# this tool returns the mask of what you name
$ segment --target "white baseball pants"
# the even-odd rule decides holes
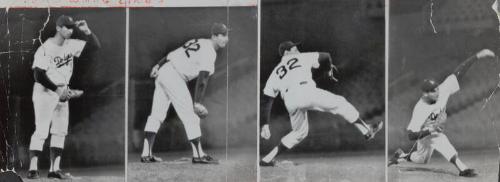
[[[441,154],[449,161],[453,156],[457,154],[456,150],[452,145],[447,137],[447,136],[442,133],[437,133],[439,134],[434,134],[430,135],[418,140],[417,143],[417,150],[412,153],[411,152],[410,160],[415,163],[427,163],[429,162],[434,150],[436,150]]]
[[[287,92],[283,93],[282,92],[285,103],[285,105],[289,113],[292,129],[293,130],[281,139],[282,143],[288,148],[292,148],[303,140],[307,136],[309,128],[308,127],[308,121],[307,110],[313,110],[327,112],[334,114],[338,114],[351,123],[355,122],[359,117],[359,113],[354,106],[347,101],[344,97],[334,94],[325,90],[320,89],[311,84],[306,84],[304,85],[299,85],[293,88],[289,88]]]
[[[186,82],[170,63],[166,63],[159,69],[158,76],[155,81],[155,88],[151,113],[147,120],[145,131],[156,133],[160,127],[162,123],[165,119],[171,103],[176,111],[184,126],[187,136],[189,140],[197,138],[201,136],[200,119],[195,113],[193,107],[193,102],[188,88]]]
[[[50,147],[64,148],[64,141],[67,134],[69,118],[69,109],[68,102],[60,102],[59,97],[56,93],[46,88],[39,83],[35,83],[33,89],[32,102],[33,100],[35,115],[35,131],[31,137],[29,149],[32,150],[42,151],[44,143],[50,131],[51,136],[51,140]]]

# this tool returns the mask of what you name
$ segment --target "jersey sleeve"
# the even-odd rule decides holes
[[[266,95],[273,98],[277,97],[278,93],[279,95],[279,91],[276,87],[277,81],[276,83],[276,78],[273,73],[275,72],[272,72],[267,81],[264,89],[263,92]]]
[[[37,68],[39,68],[43,70],[47,70],[50,64],[50,56],[47,56],[49,55],[45,53],[44,45],[42,44],[37,50],[34,55],[34,61],[32,67],[32,69]]]
[[[216,52],[212,50],[211,51],[209,47],[202,47],[201,50],[199,59],[200,63],[200,71],[208,71],[211,76],[214,72],[215,63],[216,59]],[[208,46],[207,44],[206,46]]]
[[[451,74],[439,85],[439,89],[442,93],[439,94],[444,94],[451,95],[455,93],[460,90],[459,83],[457,77],[453,74]]]
[[[307,59],[312,61],[311,63],[311,67],[315,69],[319,68],[320,66],[319,57],[319,53],[317,52],[311,52],[313,53],[309,53],[307,54],[308,58]]]
[[[75,39],[69,39],[72,41],[68,44],[70,52],[76,57],[80,57],[81,53],[85,47],[86,41]]]
[[[412,115],[410,122],[410,123],[407,128],[409,130],[414,132],[418,132],[422,129],[421,128],[425,122],[425,121],[429,115],[419,103],[418,102],[414,109]]]

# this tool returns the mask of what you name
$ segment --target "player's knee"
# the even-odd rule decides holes
[[[430,158],[423,156],[415,156],[417,157],[412,156],[411,159],[412,162],[414,163],[423,164],[427,164],[430,160]]]
[[[352,123],[356,121],[359,117],[360,115],[358,111],[353,106],[349,104],[350,105],[342,106],[341,112],[338,113],[345,118],[348,122]]]
[[[298,136],[298,140],[301,141],[305,139],[308,135],[308,129],[304,129],[304,130],[299,132]]]
[[[51,139],[50,146],[53,147],[60,148],[64,148],[65,134],[53,134],[51,135]]]
[[[303,141],[308,135],[308,127],[306,126],[299,129],[300,130],[293,131],[294,133],[295,139],[299,142]]]
[[[147,120],[149,121],[150,120],[158,120],[159,122],[163,122],[163,119],[164,121],[167,115],[167,111],[163,111],[162,109],[162,111],[156,110],[157,111],[152,111],[150,115],[149,115]]]
[[[348,121],[352,123],[352,122],[356,121],[359,117],[359,113],[357,109],[343,97],[342,96],[338,96],[338,108],[337,113],[343,117]]]
[[[188,138],[188,140],[190,140],[201,137],[201,129],[199,125],[194,125],[186,126],[185,124],[185,128],[186,134]]]
[[[34,134],[33,132],[32,138],[40,140],[44,140],[48,137],[49,131],[46,129],[44,129],[36,128]]]
[[[187,112],[183,114],[178,115],[183,123],[198,124],[200,123],[200,117],[193,111],[191,112]]]
[[[159,129],[161,125],[162,121],[163,120],[156,119],[151,116],[149,116],[146,123],[144,131],[149,132],[157,133],[157,132]]]
[[[51,128],[50,134],[53,136],[55,135],[60,136],[66,136],[67,134],[67,127],[55,127],[55,126]]]

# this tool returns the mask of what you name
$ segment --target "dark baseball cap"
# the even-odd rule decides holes
[[[286,50],[290,50],[291,48],[300,44],[300,42],[296,43],[295,43],[291,41],[285,41],[279,44],[279,52],[280,56],[284,56],[283,55]]]
[[[431,79],[425,79],[423,82],[422,87],[421,85],[421,90],[424,92],[431,92],[435,90],[439,85],[435,80]]]
[[[64,26],[68,28],[73,28],[75,27],[75,23],[72,17],[65,15],[61,15],[61,17],[60,15],[56,21],[56,25],[60,27]]]
[[[214,23],[211,28],[211,33],[212,35],[216,35],[220,34],[227,35],[227,34],[230,30],[225,24],[221,23]]]

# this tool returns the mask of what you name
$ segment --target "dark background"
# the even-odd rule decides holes
[[[410,121],[413,108],[421,96],[420,85],[424,78],[433,78],[442,82],[446,76],[450,75],[459,64],[482,49],[489,48],[499,54],[498,47],[498,20],[491,7],[493,0],[456,1],[452,0],[419,1],[407,0],[395,0],[390,3],[389,36],[389,130],[388,148],[390,152],[399,147],[408,149],[414,144],[408,140],[406,129]],[[499,61],[492,59],[484,59],[474,64],[466,74],[460,92],[450,97],[447,107],[448,113],[448,119],[445,125],[445,133],[453,144],[459,151],[463,149],[494,149],[498,141],[495,137],[495,132],[498,132],[498,124],[500,104],[497,99],[492,99],[484,110],[480,110],[484,103],[485,98],[489,96],[499,80]],[[431,2],[434,2],[432,20],[438,33],[434,33],[430,22]],[[492,126],[491,121],[495,122],[496,128]],[[493,97],[499,97],[497,92]]]
[[[130,13],[130,62],[129,115],[129,151],[142,151],[143,136],[142,132],[150,112],[154,87],[154,80],[149,77],[150,70],[160,59],[189,40],[195,38],[210,38],[210,28],[213,23],[218,22],[224,23],[230,27],[229,40],[227,47],[218,51],[214,73],[210,79],[203,104],[207,107],[209,114],[207,118],[201,120],[202,140],[207,149],[242,148],[252,148],[255,152],[256,144],[256,126],[257,92],[256,88],[257,70],[257,7],[205,7],[203,8],[176,8],[132,9]],[[154,151],[165,151],[186,150],[190,148],[182,123],[171,105],[166,119],[159,131],[156,140]],[[196,78],[188,84],[192,94]]]
[[[363,119],[372,122],[384,120],[385,101],[384,82],[385,63],[384,58],[384,9],[383,1],[358,1],[346,0],[324,1],[319,0],[306,2],[295,0],[291,1],[273,0],[262,2],[261,11],[261,56],[260,89],[264,88],[267,79],[275,65],[279,62],[278,46],[280,42],[288,40],[303,43],[298,47],[301,52],[318,51],[331,53],[334,61],[340,70],[339,83],[325,80],[316,81],[319,87],[343,96],[359,110]],[[383,130],[373,141],[366,142],[361,134],[350,124],[339,117],[328,113],[310,111],[309,120],[310,127],[308,137],[292,150],[303,152],[324,151],[345,151],[375,149],[384,149],[385,139]],[[267,153],[274,146],[279,143],[281,137],[291,130],[288,114],[280,97],[273,106],[271,122],[271,130],[272,136],[269,141],[261,139],[261,152]],[[315,97],[312,95],[304,95],[304,97]]]
[[[40,30],[42,42],[55,34],[55,20],[62,14],[70,15],[76,20],[86,19],[91,30],[99,37],[102,47],[97,53],[84,55],[75,61],[74,72],[70,84],[72,88],[82,89],[86,92],[81,98],[70,101],[70,109],[69,130],[63,154],[62,167],[69,166],[88,166],[116,164],[122,164],[124,160],[124,94],[125,56],[125,9],[61,9],[53,8],[49,9],[18,9],[0,10],[0,88],[1,112],[0,133],[7,139],[0,143],[2,168],[6,163],[6,156],[10,156],[17,161],[11,164],[23,168],[27,168],[29,163],[28,154],[29,141],[35,127],[34,122],[34,114],[32,100],[33,74],[31,68],[35,51],[41,45],[38,39]],[[45,169],[49,164],[48,146],[51,140],[46,140],[45,149],[40,160],[40,166]],[[50,17],[47,25],[43,28],[48,16]]]

